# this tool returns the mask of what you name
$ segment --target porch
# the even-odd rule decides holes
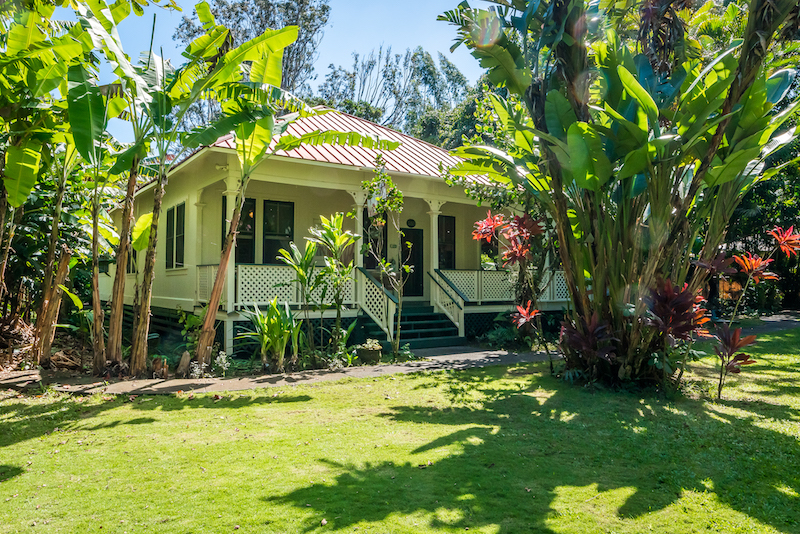
[[[468,314],[495,313],[511,310],[513,303],[514,273],[506,270],[486,271],[446,269],[435,269],[426,273],[431,290],[429,298],[410,300],[415,308],[431,307],[431,312],[420,320],[431,321],[437,319],[431,315],[445,316],[454,330],[453,335],[463,339],[467,334],[466,327]],[[302,305],[300,287],[294,280],[295,274],[291,267],[284,265],[237,264],[233,270],[233,277],[225,281],[228,291],[224,294],[220,312],[221,318],[230,319],[237,316],[240,310],[255,306],[263,306],[276,299],[298,309]],[[393,338],[397,311],[399,302],[397,296],[379,282],[372,272],[362,267],[356,267],[352,280],[346,285],[344,295],[345,315],[367,315],[388,339]],[[568,305],[569,300],[562,272],[554,271],[543,282],[544,291],[538,306],[543,310],[561,310]],[[197,266],[196,304],[203,305],[207,303],[218,267],[217,265]],[[328,294],[324,300],[321,291],[312,296],[312,304],[330,305],[333,301]]]

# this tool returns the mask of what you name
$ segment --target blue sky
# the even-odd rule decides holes
[[[403,52],[408,48],[422,47],[436,57],[436,52],[443,52],[473,83],[481,73],[478,64],[462,46],[452,54],[448,51],[455,36],[454,28],[446,23],[436,21],[437,16],[447,10],[455,8],[459,0],[408,0],[404,1],[372,0],[330,0],[331,14],[319,50],[319,56],[315,65],[317,79],[311,86],[315,88],[323,79],[330,63],[351,67],[353,51],[364,54],[381,45],[390,46],[394,52]],[[163,49],[164,56],[173,60],[173,64],[181,64],[180,47],[171,39],[175,29],[184,14],[191,15],[194,3],[189,1],[178,1],[184,13],[151,8],[141,17],[131,17],[120,25],[120,34],[125,50],[132,58],[136,58],[140,52],[148,49],[153,13],[157,15],[154,50]]]
[[[323,81],[329,64],[352,66],[352,52],[364,54],[380,46],[391,47],[394,53],[402,53],[408,48],[422,47],[437,58],[437,52],[442,52],[458,67],[471,83],[475,82],[482,72],[476,60],[461,46],[452,54],[449,49],[456,34],[453,26],[436,20],[438,15],[457,6],[459,0],[407,0],[403,1],[375,0],[329,0],[331,12],[319,49],[319,55],[315,64],[316,80],[311,83],[314,89]],[[118,28],[125,52],[135,60],[141,52],[148,51],[154,12],[156,16],[156,31],[153,46],[156,53],[163,50],[163,56],[172,60],[174,66],[183,63],[180,54],[182,47],[171,38],[183,15],[191,15],[195,1],[177,0],[184,12],[177,12],[150,7],[142,17],[132,16],[124,21]],[[109,129],[113,135],[123,142],[132,140],[127,125],[113,121]],[[472,5],[480,4],[479,0]]]

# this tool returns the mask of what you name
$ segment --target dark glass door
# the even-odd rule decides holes
[[[403,258],[406,265],[414,266],[412,272],[405,275],[404,296],[423,296],[424,268],[424,254],[423,231],[420,229],[415,229],[403,228],[402,249]],[[411,246],[409,251],[409,242]]]

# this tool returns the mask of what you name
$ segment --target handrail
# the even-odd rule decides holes
[[[463,307],[459,303],[439,282],[430,272],[427,272],[428,276],[430,277],[432,281],[436,283],[437,285],[459,309],[463,310]]]
[[[375,278],[364,268],[359,266],[357,269],[364,274],[367,278],[369,280],[378,287],[382,289],[385,295],[392,301],[396,304],[399,304],[397,297],[390,292]]]
[[[437,275],[443,279],[451,289],[455,291],[463,301],[467,302],[471,302],[471,300],[463,294],[447,276],[443,273],[442,273],[440,269],[434,269]]]

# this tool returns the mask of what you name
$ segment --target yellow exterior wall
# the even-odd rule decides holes
[[[222,245],[223,227],[222,198],[229,184],[235,184],[239,174],[236,156],[231,150],[205,149],[171,174],[164,198],[161,215],[152,306],[192,310],[196,303],[196,274],[198,265],[218,264]],[[293,201],[295,209],[295,242],[301,245],[309,227],[318,223],[320,215],[328,216],[338,211],[347,212],[353,209],[355,202],[350,192],[361,192],[361,181],[373,178],[372,170],[328,165],[287,158],[274,158],[261,165],[254,174],[245,195],[256,200],[256,259],[260,262],[262,255],[263,200]],[[480,268],[479,244],[470,237],[474,222],[486,216],[486,208],[479,208],[458,188],[448,187],[441,179],[413,176],[399,175],[392,177],[405,196],[405,209],[401,216],[401,226],[406,227],[408,219],[415,219],[417,228],[424,231],[424,270],[429,271],[432,266],[430,201],[438,201],[436,205],[443,215],[455,216],[458,239],[456,245],[456,268],[475,270]],[[168,208],[186,202],[185,241],[185,267],[166,270],[166,215]],[[136,218],[152,210],[152,186],[137,194],[135,208]],[[103,277],[101,294],[105,300],[110,297],[114,268],[112,264],[108,276]],[[134,275],[127,275],[126,302],[132,304]],[[388,248],[389,258],[397,258],[399,248]],[[144,266],[144,253],[140,253],[138,259],[139,273]],[[355,222],[346,218],[347,229],[355,230]],[[114,213],[115,222],[119,224],[121,213],[118,209]],[[390,234],[389,243],[398,243],[397,237]],[[425,278],[425,296],[429,294],[427,274]]]

